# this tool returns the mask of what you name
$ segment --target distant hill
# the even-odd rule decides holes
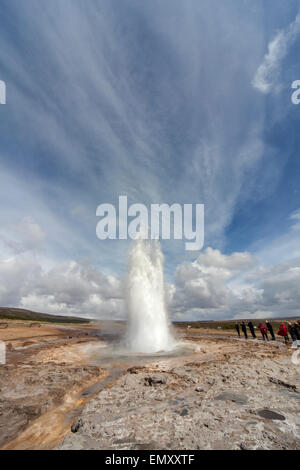
[[[14,308],[10,308],[0,307],[0,319],[11,320],[39,321],[40,322],[44,321],[48,322],[57,323],[89,323],[91,320],[79,317],[73,317],[53,315],[42,313],[34,312],[26,309]]]

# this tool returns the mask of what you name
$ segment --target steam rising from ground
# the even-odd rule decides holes
[[[129,253],[128,264],[128,273],[126,289],[126,298],[128,313],[127,346],[130,351],[141,353],[156,353],[162,351],[171,351],[175,346],[175,342],[170,332],[166,305],[164,284],[163,267],[163,255],[158,241],[151,241],[136,239]]]

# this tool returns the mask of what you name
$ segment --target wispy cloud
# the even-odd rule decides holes
[[[288,53],[289,49],[294,43],[300,32],[300,11],[293,22],[288,27],[277,32],[275,36],[268,45],[268,52],[264,57],[263,61],[258,68],[252,82],[253,87],[265,94],[278,91],[281,87],[280,82],[280,71],[282,63]]]
[[[127,194],[131,202],[197,202],[206,204],[206,242],[222,239],[233,214],[241,193],[247,193],[247,186],[243,183],[250,167],[255,170],[262,156],[262,118],[258,119],[260,104],[249,100],[249,94],[242,85],[256,59],[255,22],[250,23],[246,10],[240,15],[238,28],[232,27],[236,13],[235,2],[219,6],[216,18],[219,40],[214,41],[215,30],[198,28],[207,18],[215,18],[215,7],[206,1],[200,9],[196,1],[188,5],[179,2],[154,3],[145,7],[136,1],[130,2],[132,14],[127,14],[127,3],[118,10],[113,9],[110,2],[83,4],[79,1],[39,2],[32,0],[22,6],[6,2],[8,13],[20,26],[18,38],[2,32],[3,40],[0,57],[9,78],[10,92],[7,122],[11,122],[16,143],[13,148],[2,148],[3,160],[8,163],[6,171],[15,177],[38,180],[38,197],[48,205],[47,211],[59,204],[56,218],[74,234],[75,218],[68,218],[67,213],[72,214],[74,207],[85,206],[89,212],[85,220],[89,220],[100,202],[115,202],[119,194]],[[24,158],[16,159],[17,149],[21,147],[30,165],[23,166]],[[95,228],[89,223],[86,227],[86,237],[90,239]],[[256,117],[246,122],[240,117],[250,111]],[[245,54],[249,59],[242,70],[240,64]],[[227,175],[230,179],[231,192],[227,191]],[[228,50],[232,51],[231,61],[226,54]],[[222,69],[222,81],[217,77]],[[240,36],[250,39],[241,41]]]
[[[11,227],[12,231],[18,239],[6,238],[6,236],[0,234],[0,238],[4,243],[9,248],[16,254],[23,253],[29,251],[40,249],[41,246],[45,238],[45,234],[39,225],[30,217],[24,217],[19,223]]]

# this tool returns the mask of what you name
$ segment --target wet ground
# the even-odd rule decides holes
[[[29,333],[26,325],[0,333],[10,335],[6,340],[9,350],[6,365],[0,366],[0,448],[5,449],[257,449],[300,449],[300,425],[299,404],[300,394],[300,366],[291,362],[291,350],[279,342],[270,342],[238,340],[234,335],[215,331],[180,330],[176,333],[191,346],[176,354],[161,354],[157,356],[135,356],[121,353],[118,344],[123,331],[121,325],[103,325],[77,327],[51,327],[31,328]]]

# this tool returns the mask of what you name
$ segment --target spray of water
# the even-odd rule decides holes
[[[126,290],[126,298],[128,313],[127,346],[130,351],[140,353],[154,353],[162,351],[169,351],[173,349],[175,343],[170,332],[166,305],[163,270],[163,255],[158,241],[148,241],[141,239],[136,239],[129,253],[128,264],[128,272]]]

